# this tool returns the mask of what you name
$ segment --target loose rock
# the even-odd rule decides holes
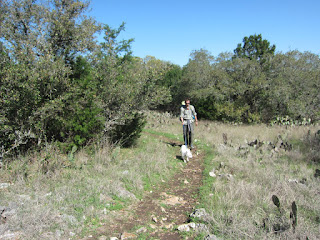
[[[204,208],[199,208],[201,209],[196,209],[192,214],[191,212],[190,217],[195,218],[197,218],[201,220],[206,222],[209,221],[210,217],[209,215]]]
[[[189,232],[190,230],[189,224],[184,224],[179,226],[178,227],[178,231],[185,232]]]
[[[136,229],[136,233],[142,233],[147,232],[147,228],[146,227],[143,227],[139,228],[137,231]]]
[[[130,239],[136,239],[137,236],[134,234],[125,232],[121,234],[121,239],[120,237],[121,240]]]
[[[210,234],[206,236],[203,240],[219,240],[219,238],[217,238],[214,234]]]

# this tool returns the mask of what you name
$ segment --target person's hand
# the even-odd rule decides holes
[[[198,126],[198,121],[195,122],[196,126]]]

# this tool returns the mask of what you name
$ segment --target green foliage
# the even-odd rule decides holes
[[[221,53],[217,58],[204,49],[192,51],[188,64],[182,67],[148,56],[143,59],[132,56],[131,45],[134,39],[122,40],[118,39],[125,27],[125,22],[115,29],[106,24],[101,25],[85,14],[90,4],[86,1],[74,1],[51,0],[46,4],[30,0],[2,2],[0,10],[1,29],[0,37],[0,143],[6,153],[23,151],[50,141],[56,141],[64,150],[69,151],[75,146],[82,146],[104,135],[113,141],[130,147],[138,137],[144,124],[144,117],[139,112],[148,109],[157,109],[177,111],[182,100],[190,96],[200,117],[213,120],[251,123],[274,121],[277,116],[287,116],[294,122],[310,119],[309,124],[320,119],[320,96],[318,92],[320,85],[319,71],[320,67],[319,55],[295,51],[275,54],[275,47],[258,35],[243,38],[243,45],[239,43],[233,54]],[[104,32],[104,41],[98,46],[95,41],[95,33],[100,30]]]
[[[268,56],[273,55],[274,55],[276,47],[275,45],[270,46],[270,42],[266,40],[263,40],[261,34],[257,35],[255,34],[248,37],[244,37],[243,42],[243,46],[240,42],[234,51],[235,57],[246,58],[259,61],[260,65],[266,62]]]
[[[286,125],[291,126],[296,125],[294,126],[303,125],[309,125],[311,124],[311,120],[310,118],[308,119],[304,118],[300,120],[295,120],[289,117],[290,116],[286,116],[284,117],[277,117],[272,121],[270,123],[271,127],[273,125]]]
[[[141,113],[133,113],[135,114],[125,117],[121,126],[119,123],[110,133],[111,141],[117,143],[118,143],[123,146],[126,147],[133,145],[140,136],[143,128],[146,122],[145,119],[144,115]]]
[[[271,46],[267,40],[263,40],[260,34],[249,37],[245,37],[243,47],[240,43],[234,54],[222,53],[215,58],[206,50],[193,51],[188,63],[183,69],[181,80],[177,84],[175,96],[179,102],[187,96],[191,98],[198,112],[198,117],[213,120],[250,123],[268,122],[274,122],[277,116],[287,116],[294,122],[304,123],[306,118],[311,124],[319,119],[319,108],[320,100],[317,91],[320,87],[319,70],[320,62],[319,56],[308,52],[302,53],[294,51],[285,54],[279,53],[275,54],[275,45]]]

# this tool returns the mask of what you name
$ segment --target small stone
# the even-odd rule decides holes
[[[298,180],[296,179],[289,179],[288,182],[291,183],[298,183]]]
[[[234,178],[232,174],[227,174],[227,179],[229,180],[233,180]]]
[[[203,240],[219,240],[214,234],[210,234],[206,236]]]
[[[184,183],[185,184],[189,184],[189,183],[185,178]]]
[[[143,227],[139,228],[137,231],[136,229],[136,233],[143,233],[147,232],[147,228],[146,227]]]
[[[4,189],[9,187],[11,184],[9,183],[0,183],[0,189]]]
[[[45,197],[51,196],[52,194],[52,192],[48,192],[50,193],[45,194]]]
[[[170,224],[165,225],[163,226],[167,229],[172,229],[173,228],[173,224],[172,223]]]
[[[107,209],[105,207],[102,212],[103,212],[104,215],[108,214],[107,213]]]
[[[148,225],[151,227],[149,228],[156,229],[157,227],[157,226],[153,224]]]
[[[121,239],[120,237],[121,240],[130,239],[136,239],[137,236],[135,234],[131,233],[129,233],[125,232],[121,234]]]
[[[110,237],[110,240],[120,240],[116,237]]]
[[[107,237],[103,235],[104,236],[100,236],[99,235],[98,240],[107,240]]]
[[[207,226],[205,224],[201,223],[199,223],[195,224],[195,228],[194,226],[195,231],[200,232],[208,232],[209,230]]]
[[[225,163],[223,162],[222,161],[219,165],[220,170],[221,168],[225,168]]]
[[[193,230],[194,228],[195,230],[196,224],[192,222],[192,223],[187,224],[189,225],[189,228],[190,226]]]
[[[152,219],[156,224],[158,221],[159,220],[155,217],[153,217]]]
[[[185,232],[189,232],[190,230],[189,224],[184,224],[179,226],[178,227],[178,231]]]
[[[164,217],[163,216],[162,221],[167,221],[167,219],[168,218]]]
[[[160,208],[162,212],[166,213],[166,212],[165,208],[161,206],[161,208]]]
[[[204,208],[198,208],[200,209],[196,209],[192,214],[191,212],[190,217],[194,218],[198,218],[203,221],[208,221],[210,218],[209,214],[208,214]]]

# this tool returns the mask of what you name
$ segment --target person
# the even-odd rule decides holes
[[[190,104],[190,99],[186,99],[185,102],[185,106],[182,106],[180,109],[180,121],[182,122],[183,128],[183,132],[184,144],[192,149],[194,148],[193,142],[194,134],[194,121],[197,127],[198,123],[197,114],[194,107],[194,106]]]

